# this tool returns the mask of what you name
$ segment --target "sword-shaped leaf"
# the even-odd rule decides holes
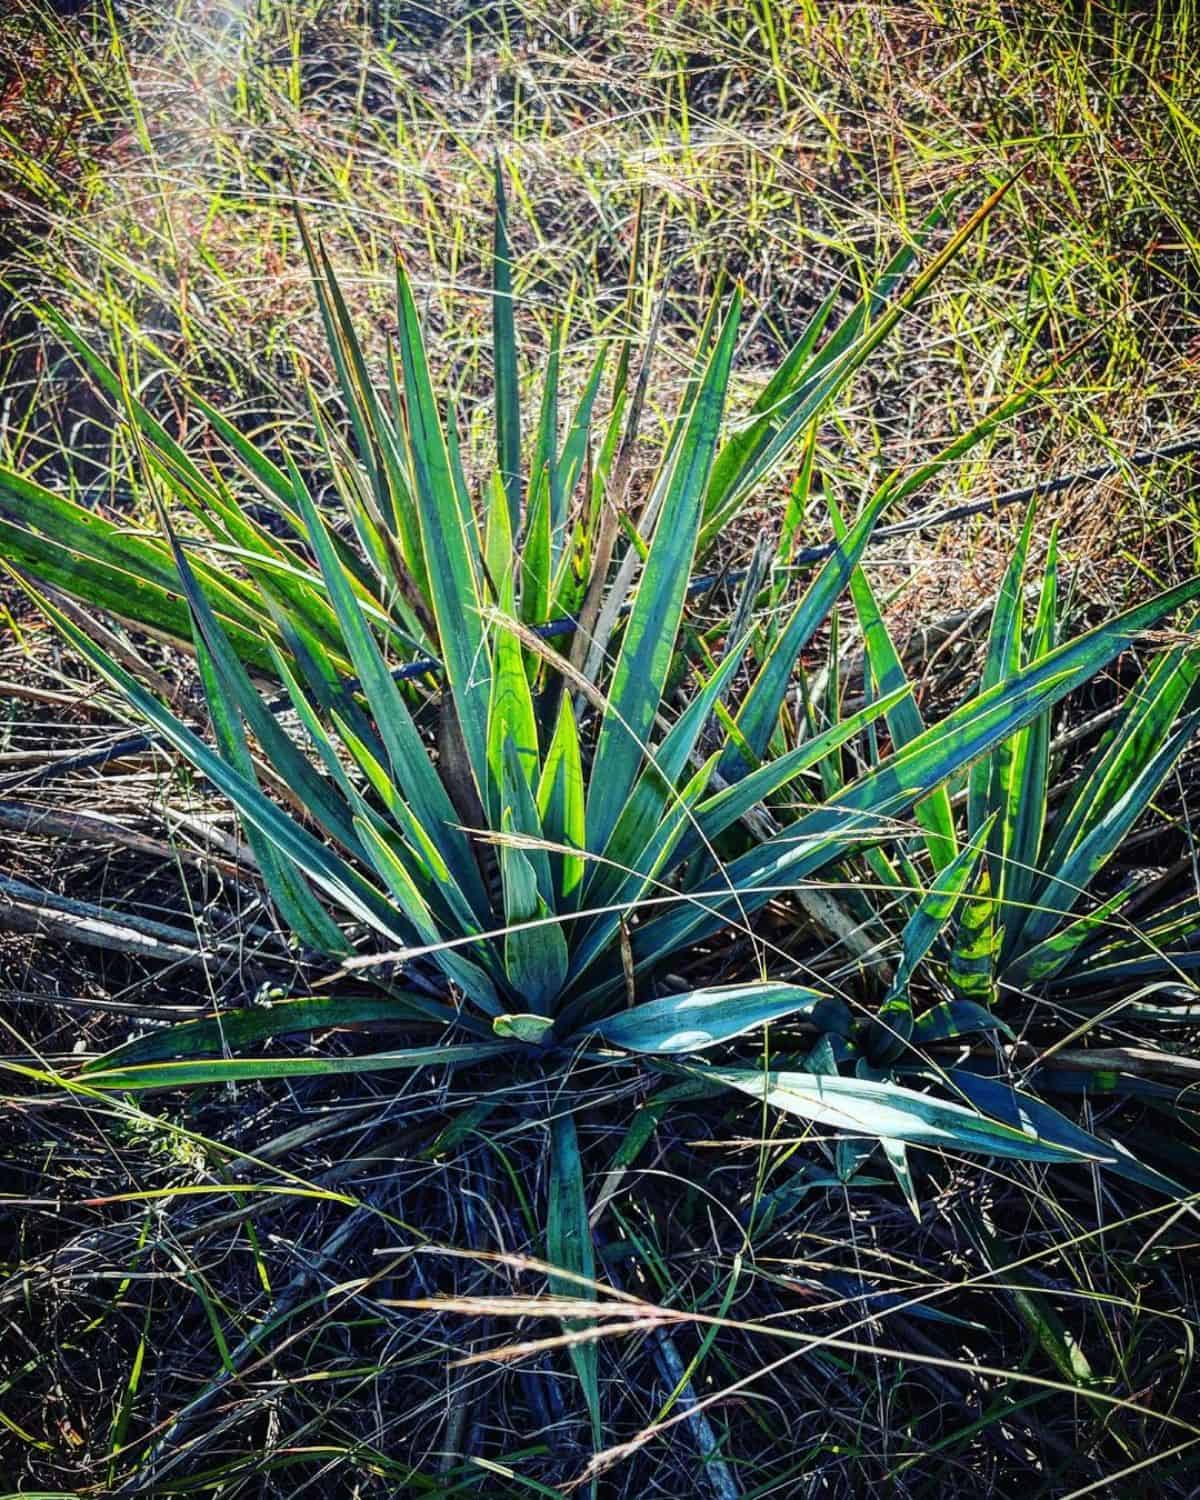
[[[1111,925],[1109,919],[1131,896],[1129,888],[1121,888],[1093,911],[1077,918],[1031,947],[1023,949],[1004,968],[1004,979],[1009,986],[1017,986],[1049,980],[1060,974],[1090,939]]]
[[[703,496],[723,407],[739,320],[740,298],[735,296],[703,377],[687,426],[679,440],[658,522],[614,670],[593,763],[587,808],[588,842],[593,849],[604,848],[624,806],[644,756],[671,663],[695,550]]]
[[[779,888],[806,876],[862,842],[880,842],[914,803],[1078,687],[1161,618],[1200,595],[1200,578],[1169,590],[1072,640],[965,704],[842,790],[826,805],[802,816],[777,836],[728,864],[721,882],[708,881],[696,900],[639,928],[632,938],[635,960],[643,964],[674,950],[683,942],[718,930],[725,922],[757,909]],[[736,901],[729,899],[730,885],[738,892]]]
[[[894,1140],[909,1145],[1041,1163],[1067,1163],[1102,1166],[1173,1197],[1183,1196],[1183,1190],[1160,1174],[1142,1166],[1120,1144],[1103,1141],[1080,1128],[1042,1102],[999,1081],[952,1069],[948,1079],[971,1103],[965,1104],[943,1099],[889,1081],[808,1073],[713,1069],[694,1075],[725,1084],[792,1115],[854,1135]]]
[[[891,984],[872,1027],[868,1054],[872,1064],[881,1066],[896,1059],[913,1034],[914,1024],[912,1003],[909,988],[911,981],[939,934],[950,920],[978,866],[991,825],[989,820],[979,831],[974,840],[940,871],[901,932],[901,955]]]
[[[389,758],[391,774],[399,790],[441,852],[450,871],[479,917],[486,917],[489,907],[472,851],[458,827],[459,819],[376,641],[367,624],[357,598],[338,561],[326,528],[294,466],[292,476],[296,499],[356,671]]]
[[[481,802],[488,807],[487,762],[487,728],[491,666],[483,626],[479,591],[480,549],[475,520],[455,478],[437,406],[410,283],[402,265],[397,263],[399,343],[407,401],[412,460],[424,553],[443,664]]]
[[[537,792],[537,808],[547,840],[560,846],[583,850],[586,838],[585,789],[578,735],[571,694],[564,691],[560,697],[557,723],[545,760]],[[573,910],[577,904],[585,871],[585,862],[581,857],[551,852],[550,861],[558,911]]]
[[[801,651],[825,621],[853,573],[891,496],[883,489],[870,500],[847,535],[839,539],[837,549],[822,566],[771,646],[770,652],[746,694],[735,720],[740,736],[756,762],[764,756],[778,719]],[[726,780],[735,780],[754,768],[734,744],[723,753],[718,771]]]
[[[1015,945],[1026,907],[1039,878],[1037,867],[1044,833],[1049,790],[1051,713],[1047,710],[1014,738],[1001,847],[1003,866],[1004,924],[1010,945]],[[1054,647],[1057,627],[1057,526],[1051,529],[1039,601],[1024,661],[1035,661]]]
[[[877,695],[885,695],[910,682],[863,567],[855,567],[850,579],[850,590],[862,633],[867,666]],[[957,840],[948,791],[943,785],[914,807],[914,815],[926,831],[925,842],[935,869],[941,869],[953,859],[957,850]],[[926,726],[914,694],[910,693],[897,699],[885,715],[894,746],[902,747],[922,733]],[[844,538],[845,526],[840,513],[831,496],[830,509],[839,542]]]
[[[951,989],[964,1002],[987,1008],[994,1002],[1002,937],[1002,932],[997,922],[997,903],[992,891],[989,867],[986,860],[980,868],[971,893],[964,905],[953,943],[947,977]]]
[[[502,476],[508,503],[512,534],[516,537],[520,532],[522,493],[520,415],[520,394],[517,364],[511,254],[507,228],[507,203],[501,166],[498,156],[494,164],[495,205],[492,268],[493,365],[494,369],[498,467]]]
[[[200,1061],[162,1062],[97,1071],[86,1076],[89,1088],[118,1092],[137,1092],[227,1082],[270,1081],[281,1078],[306,1077],[326,1078],[382,1071],[407,1071],[423,1067],[443,1069],[470,1063],[492,1061],[512,1052],[511,1044],[479,1042],[427,1047],[348,1057],[294,1057],[217,1059]]]
[[[643,1054],[675,1054],[702,1050],[734,1038],[760,1026],[784,1019],[805,1020],[823,1030],[849,1035],[851,1020],[849,1010],[843,1001],[804,987],[781,983],[760,983],[706,988],[643,1003],[599,1021],[587,1028],[611,1045]]]
[[[252,824],[246,824],[246,833],[263,879],[284,924],[307,947],[326,955],[344,956],[353,950],[348,940],[318,901],[294,862],[280,852],[270,838]],[[200,673],[217,743],[223,758],[251,784],[258,786],[253,760],[248,747],[239,710],[230,697],[198,626],[195,642]]]
[[[1044,858],[1045,878],[1037,883],[1030,898],[1034,905],[1020,931],[1021,948],[1039,943],[1074,905],[1150,800],[1188,743],[1191,715],[1172,736],[1171,728],[1180,712],[1193,702],[1200,671],[1200,649],[1189,643],[1165,651],[1128,701],[1114,730],[1099,747],[1074,783],[1073,794],[1053,827]]]
[[[48,600],[27,583],[22,586],[55,627],[105,681],[115,688],[148,724],[228,797],[245,821],[262,831],[307,877],[353,917],[364,922],[394,941],[409,942],[412,930],[392,905],[348,864],[287,815],[208,746]]]
[[[592,1294],[590,1287],[580,1285],[577,1276],[592,1282],[595,1276],[595,1255],[576,1128],[572,1114],[559,1107],[550,1120],[550,1176],[546,1207],[546,1254],[549,1264],[568,1273],[568,1277],[549,1275],[549,1290],[552,1296],[589,1298]],[[568,1345],[569,1354],[581,1386],[588,1414],[593,1450],[600,1451],[602,1435],[597,1341],[585,1337]],[[586,1332],[591,1325],[582,1319],[564,1321],[564,1332]]]
[[[209,1019],[185,1022],[140,1036],[85,1064],[83,1073],[169,1059],[191,1058],[238,1049],[279,1035],[293,1035],[380,1022],[408,1020],[415,1015],[450,1023],[456,1019],[452,1010],[412,991],[397,994],[354,997],[311,997],[224,1011]]]
[[[387,885],[409,924],[417,932],[422,944],[433,948],[432,959],[455,984],[476,1004],[488,1014],[497,1015],[505,1011],[496,987],[488,973],[458,947],[441,946],[447,939],[438,929],[429,907],[392,842],[367,820],[359,819],[357,823],[361,839],[374,866]]]

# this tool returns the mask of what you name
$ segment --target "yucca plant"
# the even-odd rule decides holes
[[[551,1117],[546,1259],[576,1277],[595,1272],[586,1196],[568,1084],[573,1056],[682,1074],[689,1091],[734,1089],[832,1129],[884,1141],[895,1160],[912,1143],[1039,1162],[1098,1162],[1170,1192],[1173,1185],[1026,1094],[996,1081],[986,1099],[948,1074],[936,1096],[865,1067],[843,1074],[874,1018],[864,997],[768,977],[796,965],[761,939],[758,914],[820,873],[907,837],[910,814],[924,827],[934,879],[915,922],[922,933],[971,880],[997,824],[973,823],[964,848],[949,814],[948,785],[967,770],[1038,734],[1050,709],[1156,624],[1200,595],[1200,579],[1171,590],[1076,638],[1057,643],[1042,631],[1023,655],[1005,655],[976,694],[931,728],[919,724],[908,681],[881,680],[866,706],[774,754],[772,745],[800,652],[817,636],[857,568],[879,517],[1029,398],[1022,392],[914,475],[891,477],[871,495],[833,553],[754,650],[745,623],[759,580],[748,580],[745,607],[694,652],[681,634],[698,556],[825,409],[990,204],[952,238],[902,297],[889,297],[908,255],[895,262],[860,308],[820,345],[824,308],[740,427],[720,437],[739,324],[739,295],[713,310],[634,535],[617,562],[606,486],[618,471],[623,409],[639,400],[620,372],[607,431],[587,484],[588,435],[602,372],[599,360],[561,445],[553,351],[533,444],[523,442],[504,213],[497,214],[495,308],[497,458],[478,495],[469,489],[453,421],[438,404],[408,275],[398,267],[396,352],[385,397],[377,392],[321,246],[309,244],[354,452],[313,409],[326,461],[356,536],[337,533],[290,455],[278,467],[210,408],[210,420],[283,519],[286,540],[250,517],[227,482],[203,472],[67,328],[62,333],[128,409],[156,504],[169,496],[195,514],[239,570],[198,560],[160,503],[164,542],[132,537],[22,476],[3,475],[7,558],[48,583],[174,639],[190,632],[216,740],[210,746],[32,582],[27,588],[65,637],[135,711],[237,808],[279,916],[306,951],[344,964],[434,966],[441,993],[398,979],[364,996],[306,996],[152,1034],[85,1065],[89,1088],[126,1091],[305,1074],[473,1065],[532,1070],[560,1081]],[[428,1045],[354,1057],[228,1056],[269,1037],[386,1017],[438,1026]],[[663,978],[687,951],[729,929],[757,945],[756,967],[680,993]],[[771,1065],[707,1066],[699,1054],[771,1022],[788,1024],[789,1051]],[[893,747],[854,779],[831,788],[807,777],[882,717]],[[593,621],[605,650],[567,652],[545,629],[564,608]],[[598,1433],[594,1343],[572,1349]],[[277,682],[302,734],[290,734],[255,677]],[[437,745],[424,721],[436,710]]]
[[[1017,1010],[1030,987],[1074,985],[1106,1005],[1113,984],[1181,975],[1195,965],[1194,941],[1200,922],[1194,898],[1152,915],[1135,930],[1121,916],[1155,877],[1125,885],[1101,898],[1092,893],[1095,883],[1185,752],[1200,721],[1200,648],[1195,644],[1194,623],[1168,643],[1142,678],[1101,719],[1091,755],[1060,785],[1058,771],[1087,723],[1076,728],[1060,751],[1055,750],[1051,707],[971,766],[960,800],[964,836],[980,847],[969,886],[955,886],[965,905],[952,940],[943,944],[946,980],[958,1001]],[[998,593],[985,650],[981,689],[986,691],[1053,649],[1061,633],[1057,529],[1052,527],[1040,578],[1029,579],[1028,558],[1036,510],[1031,506]],[[895,692],[909,681],[870,584],[860,566],[849,584],[863,638],[869,693]],[[933,868],[949,868],[958,822],[944,793],[926,804],[924,842]],[[924,728],[920,712],[911,696],[889,712],[888,726],[895,744],[902,745]],[[905,997],[897,996],[892,1020],[898,1031],[883,1048],[892,1053],[911,1024]]]

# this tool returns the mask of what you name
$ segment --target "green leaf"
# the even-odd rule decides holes
[[[801,378],[791,382],[788,393],[776,400],[770,411],[733,436],[719,456],[706,506],[700,545],[703,550],[719,535],[758,483],[779,464],[816,417],[891,332],[908,309],[915,304],[1012,187],[1015,177],[995,191],[929,260],[901,295],[889,303],[889,293],[914,259],[915,251],[943,218],[949,206],[948,198],[927,217],[912,246],[902,248],[849,318],[834,333]]]
[[[296,212],[342,394],[359,447],[359,455],[369,472],[381,521],[399,540],[402,559],[423,598],[428,596],[429,589],[415,504],[405,472],[401,445],[380,404],[332,264],[322,244],[314,249],[303,215]]]
[[[98,1070],[87,1074],[88,1087],[115,1092],[136,1092],[155,1089],[189,1087],[213,1083],[264,1081],[296,1077],[333,1077],[380,1071],[406,1071],[421,1067],[448,1068],[462,1064],[492,1061],[512,1052],[507,1043],[478,1043],[427,1047],[348,1057],[241,1058],[194,1062],[161,1062],[147,1065]]]
[[[553,1020],[543,1015],[522,1013],[501,1015],[494,1018],[492,1024],[493,1031],[499,1037],[515,1039],[527,1043],[540,1044],[546,1042],[553,1027]]]
[[[980,867],[973,889],[963,909],[953,944],[947,977],[950,987],[963,1002],[986,1007],[994,1002],[1002,938],[1002,933],[997,926],[997,903],[992,893],[989,869],[986,860]]]
[[[537,792],[537,807],[546,839],[558,845],[583,850],[586,841],[585,788],[578,736],[571,693],[563,692],[560,697],[557,723],[546,757]],[[550,859],[558,910],[575,909],[585,870],[585,862],[581,857],[551,853]]]
[[[696,834],[712,840],[739,818],[856,736],[899,698],[912,690],[906,684],[881,701],[870,703],[861,710],[802,742],[798,747],[766,762],[756,770],[706,799],[697,809]],[[696,847],[690,840],[680,851],[680,858],[689,857]]]
[[[493,617],[493,666],[488,725],[488,763],[494,787],[499,788],[503,782],[506,747],[510,746],[527,786],[536,787],[540,779],[540,762],[536,716],[521,643],[502,617]],[[501,586],[500,609],[511,616],[513,587],[511,574]]]
[[[1200,650],[1189,644],[1162,653],[1145,679],[1128,699],[1115,728],[1073,783],[1073,794],[1055,824],[1043,863],[1047,873],[1030,894],[1034,905],[1021,928],[1019,942],[1021,949],[1039,943],[1074,905],[1114,852],[1186,747],[1197,722],[1193,711],[1172,734],[1171,727],[1179,713],[1191,702],[1200,674]]]
[[[487,765],[487,725],[490,690],[490,662],[484,632],[479,591],[479,540],[474,519],[453,474],[433,388],[410,283],[402,265],[397,263],[399,343],[408,403],[412,459],[423,546],[443,663],[481,802],[488,808]]]
[[[679,443],[650,552],[626,627],[614,672],[594,758],[587,809],[589,847],[604,849],[633,785],[647,745],[671,663],[695,549],[703,495],[724,402],[739,319],[740,300],[736,296],[711,357],[690,418]]]
[[[494,369],[498,464],[507,496],[512,534],[518,535],[521,521],[521,486],[520,391],[517,364],[511,254],[507,229],[507,205],[501,164],[498,156],[494,164],[495,205],[492,268],[493,357]]]
[[[1027,906],[1039,877],[1037,867],[1044,833],[1049,792],[1051,717],[1049,710],[1014,737],[1001,842],[1005,927],[1009,946],[1015,946]],[[1057,623],[1057,527],[1051,529],[1039,601],[1025,660],[1036,660],[1054,647]]]
[[[559,483],[557,501],[559,508],[552,516],[554,555],[556,561],[561,551],[569,503],[583,470],[587,453],[593,411],[607,358],[608,348],[602,345],[594,361],[570,424],[559,458]]]
[[[502,844],[500,853],[505,907],[504,967],[511,986],[535,1014],[546,1015],[562,989],[568,972],[568,956],[566,940],[560,923],[552,919],[552,913],[539,892],[533,865],[521,849]]]
[[[896,649],[872,588],[862,567],[858,565],[850,577],[850,590],[863,635],[864,650],[876,695],[885,696],[910,682],[900,655]],[[926,831],[926,845],[935,869],[941,869],[953,859],[957,850],[957,840],[948,791],[943,785],[914,807],[914,814]],[[886,717],[893,744],[900,749],[921,734],[926,727],[914,693],[897,698]],[[829,503],[836,534],[840,541],[846,531],[839,511],[831,496]]]
[[[7,511],[20,525],[0,519],[0,549],[5,560],[75,598],[183,644],[191,645],[190,613],[178,595],[178,580],[166,545],[140,537],[0,465],[0,512]],[[252,611],[214,570],[200,570],[211,584],[216,605],[242,660],[270,672],[270,658],[261,616]]]
[[[788,1018],[805,1020],[820,1028],[850,1034],[850,1014],[843,1001],[800,986],[770,982],[706,988],[643,1003],[599,1021],[586,1028],[611,1045],[638,1053],[669,1054],[697,1051],[731,1039],[767,1023]]]
[[[571,964],[572,981],[577,981],[595,961],[605,954],[611,955],[611,945],[623,920],[664,871],[670,868],[674,854],[682,837],[694,818],[694,805],[705,789],[715,767],[715,756],[704,763],[680,791],[649,839],[636,866],[627,873],[577,941]]]
[[[936,1041],[977,1033],[996,1031],[1013,1040],[1015,1035],[1005,1022],[985,1007],[966,999],[954,999],[940,1002],[924,1012],[916,1019],[913,1037],[915,1045],[926,1045]]]
[[[453,1011],[412,991],[397,994],[356,997],[309,997],[242,1009],[225,1010],[212,1018],[181,1023],[142,1035],[85,1064],[83,1074],[172,1058],[195,1058],[210,1052],[233,1051],[271,1037],[319,1031],[374,1022],[399,1022],[415,1015],[449,1022],[454,1020]]]
[[[884,1154],[903,1193],[915,1220],[920,1223],[921,1215],[920,1206],[910,1168],[905,1142],[885,1137],[881,1141]]]
[[[904,246],[877,280],[876,284],[834,332],[817,355],[808,359],[836,300],[831,296],[819,307],[754,406],[750,419],[731,435],[718,454],[706,499],[701,547],[706,547],[732,518],[745,496],[781,462],[801,434],[862,361],[850,352],[871,319],[880,315],[892,290],[914,261],[917,246]],[[941,217],[939,212],[925,224],[917,245]]]
[[[550,1179],[546,1213],[546,1256],[551,1265],[569,1273],[572,1280],[552,1274],[548,1276],[551,1296],[586,1298],[594,1294],[572,1278],[579,1276],[595,1280],[595,1256],[575,1123],[568,1110],[555,1111],[550,1122]],[[602,1436],[598,1374],[598,1352],[595,1340],[587,1339],[568,1345],[570,1357],[581,1385],[589,1417],[594,1451],[599,1451]],[[583,1320],[564,1321],[564,1332],[585,1331],[592,1325]]]
[[[535,477],[527,510],[524,543],[522,550],[520,611],[521,618],[526,624],[539,625],[548,621],[552,588],[552,517],[550,481],[548,471],[544,469]]]
[[[284,924],[305,946],[327,956],[343,956],[352,951],[352,945],[320,905],[294,863],[278,851],[271,839],[250,823],[245,830],[264,882]],[[238,710],[225,694],[219,672],[197,628],[196,645],[199,666],[218,746],[224,759],[252,785],[259,785]]]
[[[1030,947],[1022,950],[1004,969],[1004,979],[1008,985],[1015,986],[1046,981],[1062,973],[1083,946],[1097,933],[1109,926],[1109,919],[1131,896],[1130,888],[1124,887],[1112,895],[1093,911],[1075,919],[1063,928]]]
[[[621,884],[627,871],[638,867],[674,793],[674,789],[719,700],[728,687],[742,659],[747,644],[744,639],[733,647],[669,728],[642,771],[599,860],[592,862],[583,875],[585,897],[592,905],[604,904]]]
[[[291,470],[296,499],[364,693],[388,754],[392,777],[479,917],[486,917],[490,908],[470,846],[458,827],[458,815],[431,762],[429,754],[366,621],[351,583],[341,568],[326,529],[295,467]]]
[[[977,868],[991,827],[990,819],[979,831],[974,840],[940,871],[901,932],[901,956],[891,985],[873,1025],[869,1053],[872,1063],[882,1065],[897,1057],[913,1034],[913,1012],[909,988],[912,978],[942,930],[950,920]]]
[[[202,676],[223,756],[248,780],[257,784],[240,722],[243,717],[265,752],[272,767],[296,793],[310,813],[351,852],[358,852],[357,839],[343,800],[333,792],[283,730],[254,687],[223,632],[186,554],[164,514],[159,513],[193,619]],[[295,911],[302,923],[332,939],[328,919],[309,909],[302,893],[297,893]],[[270,859],[271,874],[263,870],[268,882],[287,875]],[[345,943],[340,946],[327,951],[345,951]],[[291,899],[284,893],[285,907]]]
[[[269,836],[277,848],[294,861],[302,872],[352,916],[396,941],[408,941],[411,931],[391,906],[361,875],[288,816],[213,751],[53,605],[28,584],[23,584],[33,601],[76,650],[117,690],[146,722],[230,799],[244,819]]]
[[[446,937],[438,929],[428,906],[396,849],[373,825],[360,818],[355,821],[363,843],[377,871],[387,884],[406,919],[424,944],[433,948],[432,958],[449,978],[488,1015],[502,1014],[504,1010],[495,986],[489,974],[458,947],[446,946]]]
[[[547,531],[560,527],[565,519],[558,456],[558,394],[562,332],[562,320],[556,316],[552,324],[548,357],[542,380],[542,400],[536,441],[530,468],[531,487],[545,487],[547,498]],[[549,551],[547,547],[546,578],[550,574]]]
[[[1116,1152],[1084,1132],[1068,1140],[1048,1118],[1056,1113],[1042,1105],[1037,1116],[1051,1131],[1044,1137],[1026,1106],[1038,1103],[999,1084],[996,1089],[1008,1096],[1003,1119],[893,1083],[876,1079],[795,1072],[767,1072],[752,1070],[706,1070],[702,1075],[793,1115],[857,1136],[898,1141],[904,1144],[1027,1161],[1116,1164]],[[958,1082],[957,1071],[950,1074]]]
[[[779,835],[729,863],[720,882],[709,880],[688,905],[644,924],[632,937],[636,963],[654,962],[689,939],[718,930],[727,921],[758,908],[786,882],[794,882],[864,842],[878,843],[893,835],[895,818],[1004,738],[1074,690],[1158,620],[1200,594],[1200,578],[1170,590],[1059,647],[1004,682],[968,702],[847,786],[824,806],[802,816]],[[729,897],[730,884],[737,890],[736,900]]]
[[[1020,668],[1023,615],[1024,570],[1036,506],[1031,502],[1016,547],[1004,574],[993,613],[980,688],[982,693],[1011,678]],[[971,769],[968,800],[968,826],[973,835],[991,812],[1001,810],[1006,803],[1011,772],[1010,759],[1015,736],[1003,742],[992,755],[977,762]],[[1004,877],[1002,869],[997,876],[997,888],[1003,891]],[[997,842],[996,854],[1003,854]]]
[[[801,651],[823,624],[855,570],[872,533],[891,497],[885,490],[873,497],[808,587],[788,621],[773,642],[769,653],[747,692],[736,719],[737,727],[754,758],[761,761],[774,730]],[[724,752],[719,768],[721,776],[733,780],[753,768],[733,745]]]
[[[1102,1140],[1076,1125],[1044,1102],[1001,1081],[962,1069],[952,1069],[944,1076],[972,1104],[1013,1128],[1033,1131],[1050,1148],[1090,1156],[1116,1174],[1174,1199],[1190,1197],[1183,1188],[1162,1174],[1144,1166],[1117,1140]]]

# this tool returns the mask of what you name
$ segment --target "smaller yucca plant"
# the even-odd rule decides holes
[[[869,706],[775,755],[771,747],[799,655],[828,619],[883,513],[1022,402],[1019,396],[914,475],[885,481],[763,645],[732,623],[701,666],[681,650],[681,627],[698,554],[817,418],[911,299],[885,300],[903,265],[817,351],[822,312],[741,426],[720,441],[739,320],[739,296],[712,313],[630,549],[612,576],[600,534],[627,387],[622,376],[591,486],[583,482],[599,365],[560,444],[554,356],[528,465],[524,465],[503,213],[496,241],[497,464],[474,497],[435,392],[408,276],[398,268],[396,353],[386,398],[377,395],[327,260],[310,246],[355,446],[353,460],[313,412],[356,543],[332,530],[295,462],[277,467],[215,412],[211,418],[284,520],[288,541],[248,518],[224,483],[205,476],[140,406],[129,406],[151,481],[194,511],[242,566],[240,574],[194,560],[163,512],[166,546],[129,539],[20,476],[6,475],[9,559],[135,622],[178,637],[185,611],[217,741],[210,747],[48,599],[32,591],[52,621],[139,714],[237,807],[281,918],[308,950],[344,962],[370,946],[441,971],[443,994],[384,984],[369,998],[303,998],[141,1038],[87,1068],[90,1086],[121,1091],[293,1074],[476,1064],[534,1069],[563,1080],[579,1051],[621,1066],[638,1057],[674,1058],[701,1088],[740,1090],[823,1125],[885,1141],[895,1157],[908,1142],[1036,1161],[1102,1161],[1141,1180],[1171,1186],[1035,1100],[1004,1087],[984,1106],[965,1089],[942,1099],[843,1061],[860,1055],[861,1002],[805,985],[717,973],[703,989],[665,994],[660,976],[689,949],[731,927],[755,937],[757,913],[819,872],[902,836],[913,809],[929,831],[934,905],[955,898],[976,871],[991,824],[962,849],[948,815],[947,783],[1030,727],[1153,624],[1200,593],[1200,580],[1175,589],[1078,638],[1006,658],[977,695],[930,729],[916,723],[910,685],[884,672]],[[353,1058],[203,1056],[279,1034],[404,1014],[445,1028],[435,1044]],[[555,1090],[547,1258],[572,1273],[593,1274],[590,1229],[570,1098]],[[704,1066],[698,1054],[766,1023],[802,1021],[819,1039],[780,1068]],[[556,611],[591,594],[612,626],[611,651],[573,661],[543,634]],[[887,715],[894,749],[855,779],[822,792],[802,780],[878,717]],[[268,674],[281,685],[304,738],[289,734],[253,679]],[[575,1353],[596,1422],[595,1346],[582,1344]],[[918,290],[962,241],[968,225],[917,279]],[[679,713],[668,689],[685,672],[691,687]],[[121,382],[81,349],[100,377],[121,394]],[[437,749],[423,719],[432,707],[441,725]],[[785,786],[792,806],[767,811]]]
[[[1030,988],[1072,985],[1105,999],[1114,984],[1183,974],[1197,962],[1192,944],[1200,924],[1195,899],[1184,901],[1133,930],[1120,916],[1149,882],[1126,884],[1099,900],[1092,888],[1190,744],[1200,721],[1200,651],[1190,622],[1108,715],[1091,755],[1058,786],[1050,706],[972,765],[960,801],[966,837],[981,850],[968,886],[958,881],[946,917],[965,899],[953,940],[943,945],[946,981],[957,1000],[1017,1011]],[[988,633],[981,686],[985,692],[1053,650],[1060,634],[1058,530],[1052,528],[1040,578],[1029,579],[1028,560],[1035,513],[1031,506],[1000,588]],[[859,567],[849,583],[863,637],[870,694],[894,692],[908,680],[870,585]],[[955,845],[957,822],[945,789],[918,808],[928,858],[935,870],[949,870]],[[902,698],[887,716],[893,743],[901,746],[924,729],[920,712],[912,696]],[[892,1054],[912,1022],[902,995],[889,1008],[895,1034],[883,1049]]]

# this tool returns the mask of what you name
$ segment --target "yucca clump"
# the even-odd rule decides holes
[[[381,385],[368,368],[327,257],[308,241],[314,279],[348,420],[340,432],[314,403],[313,422],[352,533],[340,531],[291,457],[278,466],[211,407],[206,415],[279,525],[258,522],[227,479],[200,469],[65,325],[58,329],[127,413],[166,539],[135,538],[16,473],[0,474],[1,542],[12,565],[91,604],[194,647],[211,719],[212,744],[190,728],[31,582],[28,589],[72,644],[149,725],[237,808],[280,920],[318,961],[401,973],[364,998],[303,997],[138,1039],[85,1067],[89,1088],[123,1091],[320,1071],[321,1058],[205,1056],[277,1035],[390,1015],[438,1025],[432,1043],[336,1062],[338,1072],[478,1064],[536,1071],[561,1083],[551,1123],[546,1259],[586,1282],[596,1271],[569,1086],[573,1059],[679,1070],[691,1089],[732,1090],[884,1148],[910,1199],[909,1144],[1044,1162],[1098,1163],[1170,1193],[1174,1184],[985,1070],[929,1064],[930,1043],[1004,1029],[993,980],[1044,979],[1091,940],[1099,915],[1071,921],[1073,901],[1159,784],[1194,727],[1188,712],[1159,748],[1150,743],[1192,705],[1198,656],[1190,642],[1164,654],[1052,831],[1044,829],[1050,710],[1150,628],[1200,595],[1200,580],[1179,586],[1076,638],[1058,639],[1053,552],[1031,629],[1022,626],[1027,526],[1000,599],[980,691],[927,727],[859,564],[882,516],[1031,397],[1009,400],[915,473],[884,480],[848,525],[832,510],[838,544],[768,632],[751,628],[764,574],[750,570],[738,609],[699,642],[684,636],[685,607],[707,552],[757,488],[810,440],[831,401],[985,214],[986,204],[899,294],[917,246],[898,256],[857,310],[831,333],[825,305],[739,426],[724,421],[741,299],[713,306],[655,478],[638,510],[623,487],[643,393],[619,360],[604,424],[596,420],[606,361],[599,356],[562,434],[556,346],[551,352],[531,442],[523,429],[503,195],[494,249],[495,466],[474,489],[465,471],[452,412],[437,400],[408,275],[397,267],[395,356]],[[899,957],[885,994],[796,983],[795,962],[760,939],[760,912],[818,875],[865,861],[908,902]],[[784,736],[780,721],[802,650],[814,643],[848,587],[862,627],[871,679],[865,705],[849,716],[813,705],[803,733]],[[757,963],[680,993],[663,979],[692,949],[730,929],[750,937]],[[771,1022],[786,1023],[786,1051],[771,1062],[708,1063],[699,1054]],[[946,998],[918,1015],[909,986],[945,933]],[[198,520],[234,566],[204,560],[167,512],[168,499]],[[572,1346],[599,1442],[594,1343]],[[837,752],[872,728],[877,751],[847,780]],[[424,964],[441,976],[437,994],[404,981]],[[951,795],[968,778],[967,821],[960,827]]]

